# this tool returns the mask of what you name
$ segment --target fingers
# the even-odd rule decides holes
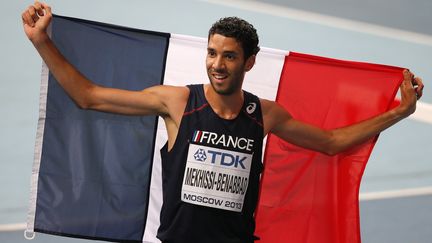
[[[22,14],[22,18],[24,26],[26,24],[32,27],[34,27],[36,22],[42,17],[45,16],[51,17],[52,13],[51,14],[51,9],[49,5],[36,1],[35,1],[34,5],[30,5]]]
[[[414,90],[416,94],[418,100],[423,94],[424,85],[422,79],[419,77],[415,77],[415,75],[407,69],[406,68],[403,72],[404,80],[404,85],[413,89],[415,89]]]
[[[42,4],[42,8],[45,10],[46,14],[50,16],[52,15],[51,8],[48,4],[44,3],[40,3]]]
[[[413,73],[408,70],[410,69],[404,69],[403,72],[404,80],[412,80],[414,76],[414,75]]]
[[[39,16],[44,16],[45,12],[44,14],[43,6],[39,1],[35,1],[34,6],[34,7],[36,11]]]
[[[36,11],[35,7],[31,6],[28,9],[28,11],[34,23],[36,23],[39,18],[37,14],[36,15]]]
[[[403,76],[404,78],[402,83],[401,86],[402,87],[405,89],[414,89],[413,85],[414,75],[415,74],[411,73],[408,69],[405,69],[403,72]]]
[[[33,17],[32,16],[32,12],[33,14],[34,10],[33,6],[29,6],[22,14],[22,16],[23,24],[26,24],[30,26],[34,27],[35,23],[35,21]]]
[[[417,99],[420,99],[423,94],[424,85],[422,79],[419,77],[415,77],[413,80],[414,87],[417,95]]]

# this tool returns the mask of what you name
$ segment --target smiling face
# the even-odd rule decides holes
[[[206,61],[207,73],[211,84],[215,92],[221,95],[230,95],[241,91],[241,89],[245,73],[251,69],[255,61],[255,55],[249,57],[245,62],[244,57],[244,53],[241,44],[234,38],[228,37],[218,34],[214,34],[209,37]]]

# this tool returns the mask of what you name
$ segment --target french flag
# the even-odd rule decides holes
[[[36,143],[27,231],[28,235],[37,232],[81,238],[120,242],[160,242],[156,237],[162,200],[161,162],[159,150],[167,140],[163,120],[154,116],[136,117],[79,109],[44,66],[42,74],[39,118]],[[358,197],[361,178],[377,137],[336,156],[328,156],[294,146],[270,134],[266,139],[263,162],[265,168],[261,180],[261,191],[256,213],[256,235],[261,239],[257,242],[280,243],[357,243],[361,241],[360,236]],[[276,101],[288,110],[295,118],[326,129],[341,127],[366,119],[384,112],[390,108],[402,78],[402,68],[366,63],[339,60],[261,47],[254,69],[246,74],[243,88],[263,98]],[[173,34],[133,29],[66,17],[54,16],[50,31],[51,37],[63,55],[89,79],[100,85],[131,90],[141,90],[154,85],[182,85],[208,82],[205,65],[207,39]]]

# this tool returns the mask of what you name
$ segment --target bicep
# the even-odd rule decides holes
[[[277,104],[275,104],[268,115],[271,117],[271,126],[269,131],[285,141],[296,145],[305,148],[315,150],[315,151],[326,152],[328,146],[331,142],[332,137],[331,132],[324,130],[320,128],[295,119],[287,112],[284,108]]]
[[[93,88],[90,95],[94,101],[89,108],[102,111],[122,114],[131,115],[165,115],[169,114],[169,109],[170,103],[178,97],[181,92],[178,91],[182,87],[165,86],[161,85],[150,87],[140,91],[134,91],[103,87],[97,86]]]

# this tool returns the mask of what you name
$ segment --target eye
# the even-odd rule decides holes
[[[216,52],[213,50],[208,50],[207,55],[209,57],[215,57],[216,56]]]
[[[226,53],[228,54],[225,54],[225,58],[228,60],[234,60],[236,58],[235,54],[230,53]]]

